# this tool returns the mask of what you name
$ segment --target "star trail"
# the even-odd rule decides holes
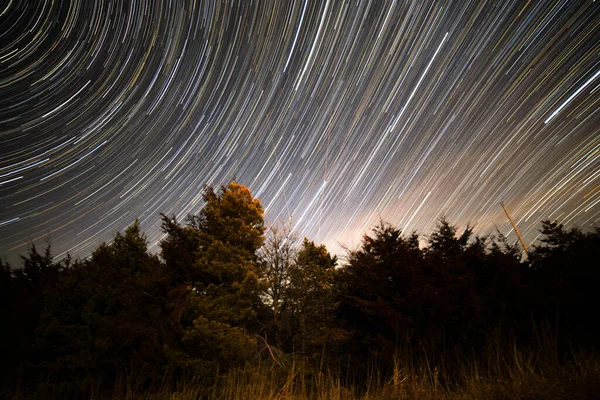
[[[266,209],[266,223],[289,220],[295,232],[328,245],[333,252],[358,244],[361,236],[382,219],[411,232],[430,233],[441,214],[460,227],[472,222],[480,235],[498,230],[517,240],[499,202],[504,201],[528,243],[535,241],[542,218],[588,229],[600,221],[600,3],[591,1],[290,1],[98,0],[46,1],[8,0],[0,8],[0,253],[10,258],[26,251],[27,242],[50,240],[55,255],[84,255],[138,218],[152,245],[161,239],[159,213],[174,214],[180,219],[202,208],[202,185],[226,183],[233,179],[250,187]]]

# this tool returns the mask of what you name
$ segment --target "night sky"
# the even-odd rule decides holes
[[[441,214],[460,227],[473,223],[478,234],[499,230],[517,240],[499,202],[504,201],[528,242],[536,240],[541,219],[557,219],[567,225],[588,229],[600,222],[600,2],[586,1],[326,1],[195,1],[191,0],[65,1],[3,0],[0,9],[0,254],[10,257],[26,251],[28,239],[40,244],[49,236],[55,256],[84,255],[138,218],[152,245],[161,238],[159,213],[175,214],[180,220],[202,208],[202,185],[227,183],[233,179],[250,187],[266,209],[266,223],[291,220],[294,231],[339,252],[340,244],[356,247],[362,235],[382,219],[411,232],[430,233]]]

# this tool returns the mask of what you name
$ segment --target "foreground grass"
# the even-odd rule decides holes
[[[40,390],[32,396],[16,395],[12,398],[69,398],[174,400],[213,399],[244,400],[250,399],[273,400],[347,400],[438,399],[443,400],[494,399],[597,399],[600,395],[600,357],[582,352],[575,353],[560,361],[556,352],[541,348],[534,351],[521,351],[514,346],[505,347],[495,346],[478,359],[467,359],[452,368],[431,365],[426,361],[414,364],[399,356],[392,372],[386,376],[381,376],[375,367],[365,380],[357,384],[345,382],[326,371],[315,370],[308,361],[292,360],[285,366],[255,365],[228,372],[210,385],[194,382],[176,385],[163,385],[164,389],[153,392],[142,391],[126,379],[117,382],[110,393],[101,395],[92,387],[82,396]]]
[[[442,370],[425,366],[418,368],[402,364],[401,359],[396,365],[392,374],[386,380],[376,376],[371,377],[360,388],[346,383],[326,373],[309,374],[302,366],[292,366],[287,372],[286,379],[282,381],[273,370],[258,371],[255,367],[231,372],[213,386],[207,398],[239,400],[246,399],[298,400],[319,399],[343,400],[442,399],[453,400],[482,399],[597,399],[600,394],[600,359],[593,357],[574,357],[567,363],[559,364],[557,360],[542,360],[529,354],[523,354],[514,349],[510,356],[497,358],[492,362],[466,362],[455,375],[455,380],[450,380]],[[189,386],[180,391],[166,395],[143,396],[138,398],[169,399],[195,399],[204,397],[201,389]]]

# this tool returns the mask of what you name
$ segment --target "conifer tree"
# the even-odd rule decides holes
[[[180,341],[169,348],[168,352],[174,365],[195,368],[198,372],[209,373],[217,368],[226,368],[248,358],[255,347],[256,341],[250,332],[257,327],[256,311],[261,305],[260,295],[264,286],[260,276],[256,253],[263,243],[264,224],[262,207],[259,200],[253,198],[249,189],[234,182],[216,192],[210,186],[206,187],[203,196],[205,205],[198,215],[189,217],[187,226],[182,228],[173,221],[163,221],[168,237],[161,243],[168,270],[178,274],[185,269],[182,276],[188,279],[171,290],[171,317]],[[191,261],[191,265],[185,265],[179,262],[178,258]]]
[[[303,353],[310,353],[322,349],[328,342],[336,339],[335,326],[332,321],[337,305],[337,295],[335,286],[337,257],[331,256],[324,245],[317,245],[312,241],[305,238],[298,253],[297,258],[290,271],[290,287],[288,291],[288,300],[292,314],[298,325],[294,336],[296,349]]]
[[[103,243],[85,260],[77,262],[61,274],[56,290],[46,294],[45,307],[35,343],[36,352],[39,357],[40,374],[47,374],[50,381],[82,382],[86,379],[99,380],[110,380],[121,374],[126,374],[132,378],[142,372],[147,379],[158,379],[163,373],[164,359],[159,351],[164,340],[162,323],[165,307],[165,291],[168,281],[158,257],[148,253],[146,236],[141,233],[137,220],[121,234],[117,232],[111,244]]]
[[[400,230],[388,224],[382,223],[373,229],[373,235],[364,235],[361,248],[348,254],[348,264],[342,271],[344,286],[344,294],[341,306],[341,315],[354,335],[354,352],[363,356],[380,356],[390,362],[399,343],[408,337],[419,337],[424,329],[422,325],[424,308],[419,297],[413,294],[418,290],[430,291],[421,278],[423,267],[423,255],[420,249],[418,236],[413,234],[407,238],[403,236]]]
[[[531,266],[527,276],[532,293],[531,302],[534,313],[539,320],[548,321],[557,328],[563,337],[575,338],[582,343],[595,343],[600,334],[594,317],[597,313],[597,305],[600,300],[598,289],[600,285],[600,270],[597,263],[600,258],[600,228],[596,227],[594,231],[584,232],[577,228],[568,229],[556,221],[544,220],[542,224],[541,235],[541,244],[533,246],[529,256]]]

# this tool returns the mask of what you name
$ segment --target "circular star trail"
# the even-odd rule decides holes
[[[195,1],[191,0],[51,1],[8,0],[0,8],[0,253],[9,257],[26,251],[27,241],[51,240],[54,254],[83,256],[138,218],[152,245],[160,240],[159,213],[174,214],[180,219],[201,209],[203,184],[217,185],[234,179],[250,187],[265,207],[267,223],[290,220],[295,232],[339,250],[338,243],[351,246],[382,218],[408,231],[430,232],[441,215],[460,227],[470,222],[481,235],[496,229],[515,237],[499,203],[504,201],[528,242],[535,240],[541,219],[552,219],[587,230],[600,220],[600,4],[592,1],[296,1]]]

